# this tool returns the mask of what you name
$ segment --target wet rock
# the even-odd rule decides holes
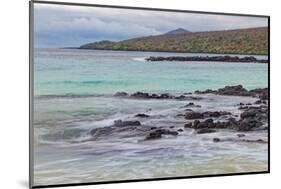
[[[107,135],[111,134],[114,129],[115,128],[109,127],[105,127],[103,128],[96,128],[91,130],[90,132],[92,136],[98,136],[96,137],[103,135]]]
[[[133,97],[138,98],[149,98],[149,94],[147,93],[140,92],[137,92],[130,95]]]
[[[226,86],[223,88],[221,88],[217,90],[217,94],[224,95],[228,95],[243,96],[251,96],[251,92],[250,94],[245,88],[244,89],[242,85],[237,85],[235,86]]]
[[[171,135],[175,136],[179,134],[178,133],[177,131],[172,131],[167,129],[163,129],[159,128],[161,129],[152,130],[145,138],[145,140],[158,139],[162,137],[162,135]]]
[[[165,94],[161,94],[160,97],[162,99],[167,99],[172,97],[167,93],[163,93]]]
[[[247,136],[244,134],[237,134],[237,135],[239,138]]]
[[[192,123],[190,122],[191,123],[186,123],[184,126],[184,128],[192,128]]]
[[[255,110],[250,110],[246,111],[240,114],[240,118],[242,119],[250,117],[255,117],[257,113],[257,111]]]
[[[213,138],[213,142],[219,142],[222,141],[218,138]]]
[[[129,121],[115,120],[114,123],[113,127],[114,126],[120,127],[125,126],[139,126],[142,124],[138,121]]]
[[[213,133],[217,131],[213,129],[203,128],[205,129],[201,129],[197,131],[197,134],[200,134]]]
[[[248,142],[253,143],[251,142],[258,143],[269,143],[266,141],[261,139],[253,140],[245,139],[241,141],[244,142]]]
[[[184,106],[187,107],[196,105],[192,102],[191,102],[186,105]]]
[[[249,131],[253,129],[255,127],[256,127],[260,126],[258,122],[259,121],[254,120],[256,119],[250,118],[246,118],[248,119],[244,119],[240,121],[237,127],[237,130],[240,131]]]
[[[185,98],[185,96],[183,95],[178,96],[174,97],[174,99],[180,100],[184,100]]]
[[[262,100],[268,100],[269,94],[268,88],[257,88],[259,89],[254,89],[249,91],[254,94],[260,98]]]
[[[200,123],[200,121],[199,120],[195,120],[192,125],[193,128],[197,128],[197,127]]]
[[[123,97],[128,95],[128,93],[124,92],[118,92],[114,94],[114,96],[119,97]]]
[[[150,116],[146,114],[140,113],[141,114],[136,114],[135,117],[145,118],[150,117]]]
[[[149,133],[146,137],[145,140],[149,140],[160,139],[162,136],[163,135],[159,132],[153,132]]]
[[[202,114],[198,112],[190,112],[186,114],[185,117],[187,119],[200,119],[204,118],[203,114]]]
[[[171,126],[168,128],[175,128],[175,126]]]
[[[183,132],[184,130],[180,128],[181,129],[176,130],[179,132]]]
[[[219,90],[214,90],[208,89],[205,91],[198,91],[196,92],[200,94],[211,93],[221,95],[239,96],[251,96],[252,94],[252,93],[248,91],[244,88],[243,87],[242,85],[237,85],[235,86],[226,86],[223,88],[217,89]]]
[[[194,124],[194,128],[197,129],[212,128],[214,128],[215,124],[214,126],[213,119],[207,119],[207,120]]]
[[[255,104],[262,104],[262,100],[258,100],[253,103]]]
[[[184,117],[186,115],[182,114],[177,114],[178,117]]]
[[[242,110],[244,110],[250,108],[247,106],[241,106],[237,109]]]
[[[231,115],[231,113],[230,112],[222,111],[216,111],[212,112],[210,111],[206,111],[208,112],[204,112],[203,115],[205,117],[219,117],[225,115]]]

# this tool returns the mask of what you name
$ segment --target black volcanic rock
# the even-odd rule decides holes
[[[162,57],[149,56],[151,57],[145,59],[148,61],[198,61],[217,62],[230,62],[249,63],[267,63],[268,61],[269,60],[261,59],[256,59],[256,58],[252,56],[248,56],[240,58],[241,57],[235,56],[185,56],[187,57],[180,56]]]

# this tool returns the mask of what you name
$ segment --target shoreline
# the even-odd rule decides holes
[[[135,50],[129,49],[125,50],[121,49],[113,49],[95,48],[96,49],[90,48],[80,48],[78,47],[74,48],[62,47],[57,49],[68,49],[85,50],[90,50],[95,51],[93,50],[102,51],[110,51],[131,52],[151,52],[158,53],[156,52],[165,53],[175,53],[182,54],[186,53],[193,54],[206,54],[223,55],[233,55],[250,56],[268,56],[268,54],[257,54],[253,53],[247,54],[242,54],[236,53],[224,52],[218,53],[220,52],[201,52],[193,51],[195,52],[189,51],[173,51],[149,50]],[[39,47],[38,49],[40,49]],[[51,47],[50,49],[52,49]]]

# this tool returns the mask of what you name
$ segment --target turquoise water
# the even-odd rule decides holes
[[[95,128],[111,126],[115,120],[136,120],[135,114],[140,113],[150,114],[149,118],[137,119],[145,126],[169,127],[174,126],[182,129],[186,121],[183,117],[178,117],[184,110],[183,106],[192,101],[165,100],[150,99],[145,100],[115,97],[111,95],[119,91],[134,92],[139,91],[180,93],[191,92],[195,90],[214,89],[228,85],[241,84],[248,89],[267,87],[267,64],[221,63],[199,62],[145,62],[144,58],[150,56],[168,56],[175,55],[194,56],[194,54],[139,52],[96,51],[61,49],[36,49],[35,53],[34,76],[34,121],[34,185],[45,185],[137,179],[219,174],[244,172],[267,171],[268,149],[266,144],[251,144],[235,142],[213,143],[213,137],[237,139],[237,133],[228,130],[202,135],[195,134],[193,129],[186,129],[176,137],[166,138],[153,141],[144,141],[143,136],[125,138],[116,134],[109,137],[104,140],[91,140],[90,131]],[[228,111],[237,116],[241,113],[237,108],[239,103],[253,103],[258,99],[250,97],[220,96],[216,95],[197,95],[204,99],[194,102],[203,107],[195,111]],[[255,140],[260,139],[267,140],[267,130],[247,133],[245,139]]]
[[[232,85],[241,84],[248,89],[262,87],[266,87],[268,82],[267,77],[267,64],[224,63],[196,62],[148,62],[144,61],[144,57],[155,56],[169,56],[173,55],[194,56],[194,54],[172,53],[136,52],[104,51],[71,50],[61,49],[35,50],[35,95],[82,95],[111,94],[120,91],[133,92],[137,91],[158,92],[191,92],[210,88],[214,89],[228,85]]]

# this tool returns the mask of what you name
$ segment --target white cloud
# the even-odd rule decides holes
[[[98,40],[102,39],[119,40],[143,36],[160,34],[180,27],[192,31],[201,31],[220,30],[240,28],[246,28],[262,26],[267,26],[267,19],[258,17],[232,16],[220,15],[202,14],[188,13],[170,12],[143,10],[89,7],[57,5],[35,4],[35,32],[37,37],[46,39],[38,39],[37,42],[47,41],[49,36],[50,36],[48,44],[51,44],[52,39],[56,41],[57,46],[60,40],[61,46],[73,45],[76,46],[81,44],[88,40]],[[65,41],[63,40],[72,39],[70,45],[70,41]],[[40,46],[44,46],[44,44],[36,44]]]

